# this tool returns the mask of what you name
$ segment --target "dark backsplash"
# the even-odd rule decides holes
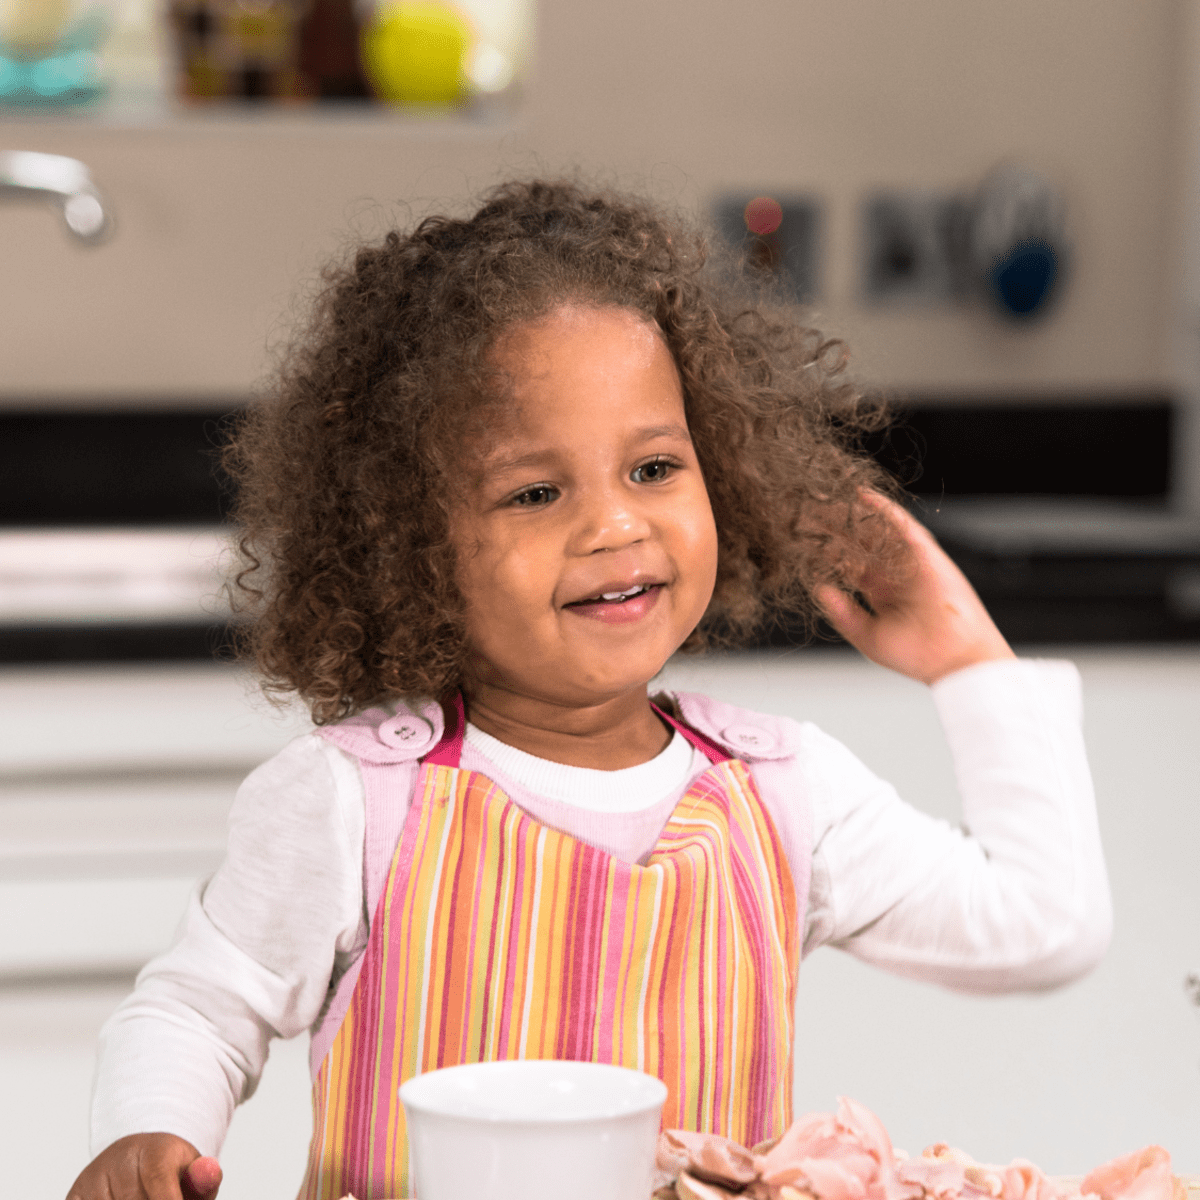
[[[1167,397],[1149,396],[1093,403],[1047,398],[1025,403],[974,398],[968,403],[911,400],[897,411],[897,421],[887,434],[874,440],[869,449],[914,493],[930,496],[1030,495],[1167,501],[1171,488],[1174,406]]]
[[[867,447],[917,498],[924,511],[964,498],[1013,497],[1089,498],[1165,509],[1171,496],[1174,408],[1168,396],[1142,395],[1092,402],[1080,397],[951,401],[944,397],[912,398],[898,411],[895,425]],[[219,452],[239,403],[230,401],[151,411],[0,411],[0,528],[216,525],[229,510],[230,489],[219,468]],[[1169,599],[1180,570],[1200,576],[1200,554],[1188,548],[1153,555],[1137,544],[1102,552],[1064,545],[1052,551],[997,550],[943,533],[943,542],[978,589],[1006,634],[1016,642],[1156,642],[1200,639],[1200,613],[1181,612]],[[221,625],[197,625],[0,626],[0,662],[15,663],[194,659],[228,655],[228,631]],[[800,622],[780,613],[762,645],[795,644],[802,636]]]
[[[0,411],[0,523],[9,527],[216,524],[224,518],[230,492],[219,472],[218,458],[234,403],[163,411]]]
[[[1170,490],[1174,406],[1167,397],[1148,396],[1094,403],[1048,399],[1026,402],[974,399],[967,403],[913,399],[896,410],[896,424],[867,448],[914,493],[930,496],[1035,495],[1167,500]],[[8,526],[64,526],[210,524],[222,520],[231,494],[217,463],[237,403],[231,402],[160,411],[0,411],[0,524]]]

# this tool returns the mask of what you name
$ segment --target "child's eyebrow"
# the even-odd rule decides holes
[[[646,427],[636,431],[632,440],[639,441],[651,440],[662,437],[673,437],[682,441],[691,442],[690,432],[686,426],[678,423],[672,423],[663,425]]]
[[[544,464],[555,457],[557,452],[554,447],[543,447],[523,454],[507,455],[496,454],[488,456],[485,461],[489,472],[500,474]],[[637,443],[663,438],[671,438],[691,444],[690,433],[686,425],[678,423],[660,425],[644,427],[634,430],[630,436],[630,442]]]

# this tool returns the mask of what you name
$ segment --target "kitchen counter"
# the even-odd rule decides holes
[[[1200,650],[1092,650],[1072,652],[1083,673],[1088,742],[1116,907],[1116,933],[1108,956],[1086,980],[1046,995],[989,998],[959,996],[883,974],[830,949],[804,963],[799,991],[795,1110],[829,1110],[839,1094],[854,1096],[879,1114],[897,1144],[916,1154],[933,1140],[946,1140],[991,1163],[1026,1156],[1052,1174],[1073,1174],[1152,1142],[1167,1146],[1179,1172],[1200,1174],[1200,1012],[1188,999],[1183,978],[1200,964],[1200,874],[1194,870],[1200,827],[1195,791],[1200,772]],[[270,710],[238,671],[202,665],[0,671],[0,897],[5,935],[0,944],[0,1122],[6,1148],[6,1186],[13,1194],[62,1195],[85,1162],[88,1095],[97,1030],[131,982],[135,966],[166,943],[187,891],[218,859],[225,813],[240,774],[306,726],[301,715]],[[666,681],[761,709],[813,719],[933,816],[958,819],[954,778],[926,690],[839,650],[716,656],[668,666]],[[259,1092],[236,1116],[223,1157],[228,1175],[221,1200],[256,1200],[293,1191],[303,1171],[310,1120],[305,1044],[300,1040],[275,1044]]]

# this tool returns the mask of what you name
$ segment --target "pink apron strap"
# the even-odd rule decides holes
[[[446,719],[442,738],[429,754],[422,759],[424,764],[459,768],[464,741],[466,720],[464,703],[462,693],[458,692],[455,696],[452,708],[443,704],[443,709]]]
[[[695,748],[705,755],[712,763],[717,764],[728,761],[733,757],[725,749],[709,738],[683,724],[658,707],[652,704],[655,713],[677,731]]]

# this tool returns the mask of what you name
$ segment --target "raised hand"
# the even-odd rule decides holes
[[[868,659],[928,685],[958,669],[985,661],[1015,657],[967,579],[923,526],[897,504],[874,492],[863,498],[890,521],[911,549],[910,561],[892,575],[870,568],[855,582],[855,588],[870,607],[870,612],[844,591],[829,584],[816,589],[814,597],[832,626]]]
[[[216,1158],[203,1156],[186,1140],[167,1133],[143,1133],[122,1138],[101,1152],[80,1175],[67,1196],[67,1200],[215,1200],[223,1176]]]

